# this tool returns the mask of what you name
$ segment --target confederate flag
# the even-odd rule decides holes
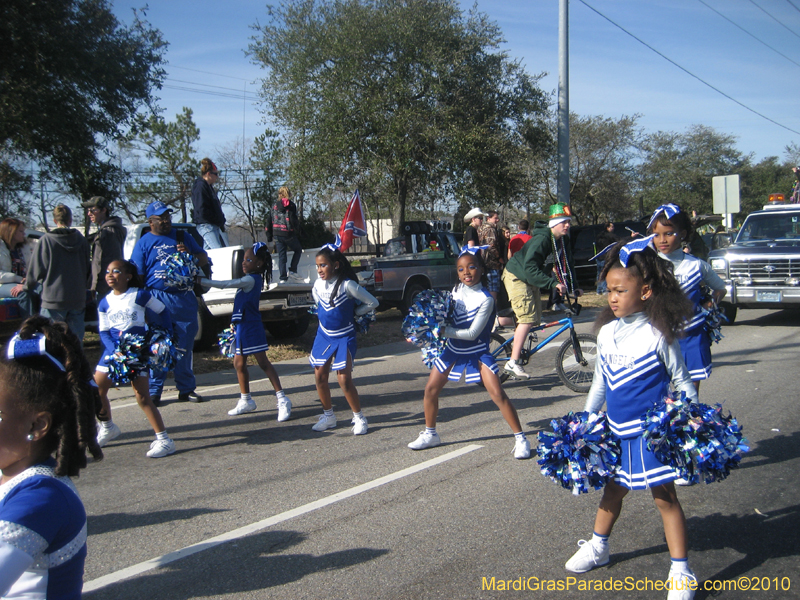
[[[346,212],[339,231],[339,235],[342,241],[341,251],[344,252],[352,246],[354,237],[363,237],[367,236],[364,214],[358,190],[356,190],[353,195]]]

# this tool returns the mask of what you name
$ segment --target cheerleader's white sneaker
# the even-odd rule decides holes
[[[438,433],[429,433],[426,431],[422,431],[414,442],[408,444],[408,447],[414,450],[420,450],[435,447],[441,444],[441,441]]]
[[[291,415],[291,410],[292,406],[291,402],[288,397],[284,397],[282,400],[278,400],[277,404],[278,414],[277,419],[279,422],[283,422],[289,420]]]
[[[235,408],[228,411],[228,415],[235,416],[251,412],[257,409],[256,403],[252,399],[246,400],[240,398]]]
[[[695,597],[695,592],[698,586],[697,578],[691,573],[684,573],[686,572],[676,573],[670,570],[669,579],[670,589],[668,593],[667,600],[691,600]]]
[[[102,422],[98,422],[97,431],[98,431],[97,440],[98,445],[102,448],[109,442],[117,438],[121,434],[121,430],[116,424],[112,422],[107,426]]]
[[[530,458],[531,452],[530,441],[526,438],[521,440],[518,438],[515,442],[514,453],[514,458],[522,460]]]
[[[579,550],[565,563],[565,568],[569,571],[576,573],[582,573],[587,572],[596,567],[603,566],[609,562],[609,548],[607,544],[603,550],[598,549],[591,541],[581,540],[578,542]]]
[[[513,360],[508,360],[505,365],[504,370],[509,373],[509,374],[521,379],[529,379],[530,376]]]
[[[329,429],[336,428],[337,422],[335,415],[328,416],[323,413],[319,418],[317,423],[313,427],[312,425],[312,430],[319,432]]]
[[[368,426],[367,419],[362,416],[360,417],[354,416],[351,422],[353,425],[353,435],[361,435],[366,434],[368,430]]]
[[[176,452],[176,447],[173,440],[169,438],[165,439],[156,439],[151,445],[150,449],[147,453],[147,457],[156,458],[163,457],[172,454]]]

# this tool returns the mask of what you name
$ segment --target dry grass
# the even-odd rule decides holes
[[[377,320],[371,326],[368,334],[358,334],[358,347],[363,348],[405,340],[400,329],[404,315],[398,308],[377,313]],[[279,341],[267,334],[270,348],[267,354],[270,361],[274,363],[309,356],[316,332],[316,320],[313,318],[308,330],[303,336],[290,341]],[[199,374],[232,368],[232,359],[222,356],[216,346],[208,350],[194,352],[194,372]],[[100,343],[97,334],[87,333],[84,342],[85,351],[91,365],[97,364],[100,352]],[[606,306],[606,297],[597,295],[593,290],[580,298],[580,304],[585,308]]]

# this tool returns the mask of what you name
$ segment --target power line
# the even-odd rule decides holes
[[[252,81],[249,79],[233,76],[210,72],[206,70],[194,69],[170,64],[170,68],[180,69],[190,71],[201,73],[208,75],[212,75],[216,76],[230,78],[248,82]]]
[[[168,77],[167,80],[173,82],[199,86],[230,91],[234,92],[247,94],[247,92],[242,92],[236,88],[232,88],[221,86],[217,86],[189,81],[179,80]],[[257,94],[252,96],[257,99],[258,98]]]
[[[800,131],[797,131],[774,120],[742,103],[704,80],[665,55],[630,32],[590,5],[584,0],[579,0],[580,2],[613,25],[646,47],[689,75],[723,96],[756,115],[776,125],[793,133],[800,135]]]
[[[799,12],[800,12],[800,8],[794,4],[791,0],[787,0],[788,3]]]
[[[800,63],[797,62],[762,40],[744,28],[739,25],[711,6],[703,0],[697,0],[702,4],[733,25],[777,54],[783,57],[797,66],[800,67]]]
[[[220,97],[232,98],[237,99],[257,101],[258,97],[248,95],[246,96],[241,92],[238,94],[193,88],[182,86],[164,85],[161,87],[168,89],[172,89]]]
[[[781,21],[768,12],[768,11],[761,6],[757,4],[754,0],[749,0],[751,4],[752,4],[765,13],[777,23],[786,29],[791,33],[800,39],[800,36],[793,30]]]

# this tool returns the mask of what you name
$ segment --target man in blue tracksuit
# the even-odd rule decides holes
[[[146,214],[151,231],[140,238],[133,251],[131,260],[137,267],[147,290],[167,307],[172,319],[174,332],[177,337],[176,346],[186,352],[176,364],[174,370],[175,381],[179,394],[179,401],[201,402],[205,400],[195,392],[196,383],[192,367],[192,352],[194,340],[198,330],[197,312],[199,307],[193,289],[184,290],[168,286],[165,279],[167,259],[178,251],[187,252],[195,256],[200,267],[208,263],[208,256],[190,234],[179,243],[171,222],[171,209],[161,202],[154,202],[147,207]],[[150,381],[150,395],[156,407],[160,403],[166,372],[152,371]]]

